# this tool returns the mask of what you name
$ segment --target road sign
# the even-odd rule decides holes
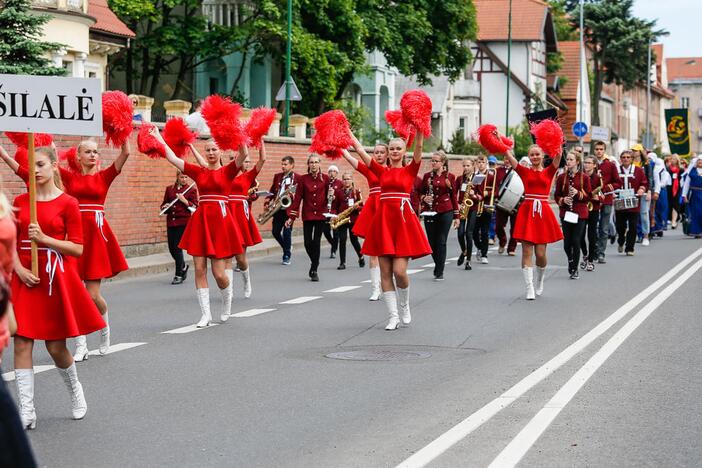
[[[292,77],[290,77],[290,95],[289,99],[292,101],[301,101],[302,99],[301,95]],[[284,82],[277,93],[276,97],[276,101],[286,101],[286,85]]]
[[[587,125],[583,122],[577,122],[573,125],[572,130],[573,134],[577,137],[580,138],[584,137],[587,133],[588,129]]]
[[[607,143],[609,142],[610,138],[610,129],[607,127],[603,127],[593,126],[591,129],[591,136],[593,140],[601,141]]]
[[[102,136],[102,101],[100,80],[93,78],[75,78],[0,74],[0,131],[41,132],[56,134],[91,136]]]

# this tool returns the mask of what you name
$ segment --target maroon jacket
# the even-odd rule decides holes
[[[572,177],[566,172],[557,177],[554,197],[556,202],[560,208],[560,217],[564,218],[566,211],[570,210],[577,213],[580,219],[588,219],[589,215],[587,204],[591,196],[590,178],[578,170]],[[565,203],[564,198],[568,196],[570,186],[574,187],[578,192],[573,198],[573,204],[572,209]]]
[[[465,191],[463,190],[464,184],[467,189],[467,185],[472,178],[474,173],[471,173],[470,178],[466,176],[462,175],[456,180],[454,194],[454,199],[459,210],[464,198]],[[469,211],[477,211],[478,202],[482,200],[482,196],[477,186],[473,186],[474,195],[468,197],[474,202]]]
[[[622,182],[620,179],[617,169],[617,165],[609,159],[605,159],[599,164],[598,171],[603,185],[602,192],[606,194],[602,205],[613,205],[614,195],[612,192],[622,187]]]
[[[622,189],[633,189],[638,197],[638,189],[643,188],[645,193],[649,186],[647,177],[645,172],[642,168],[632,165],[630,165],[629,170],[630,172],[633,167],[633,173],[626,171],[623,166],[619,168],[619,177],[622,181],[621,186]],[[636,208],[625,210],[620,210],[623,212],[636,213],[640,212],[640,204]]]
[[[273,195],[268,195],[265,200],[269,202],[275,198],[279,194],[281,183],[283,180],[285,173],[281,172],[275,174],[269,191]],[[292,182],[293,184],[297,183],[298,179],[299,179],[300,175],[292,171]]]
[[[605,197],[601,194],[605,191],[603,186],[599,194],[594,194],[592,193],[596,188],[600,187],[601,179],[597,172],[598,171],[593,171],[592,175],[589,176],[590,182],[591,191],[591,196],[589,200],[593,207],[592,212],[599,212],[603,201]]]
[[[351,224],[355,223],[358,216],[363,205],[360,190],[356,189],[351,189],[347,190],[344,188],[338,188],[335,193],[335,197],[332,210],[332,213],[339,214],[351,206],[352,206],[358,202],[361,202],[351,214],[350,219]]]
[[[289,218],[294,221],[300,214],[300,208],[304,201],[304,208],[302,211],[302,221],[318,221],[327,219],[324,215],[327,211],[329,179],[327,175],[320,172],[315,178],[310,174],[305,174],[298,177],[296,183],[297,185],[293,202],[287,211]]]
[[[454,190],[456,183],[454,175],[446,171],[442,172],[439,176],[432,177],[432,171],[424,174],[422,181],[421,190],[422,198],[429,193],[430,179],[431,181],[434,202],[431,208],[422,199],[422,211],[434,211],[438,213],[452,212],[454,219],[458,219],[458,208],[454,194]]]
[[[167,221],[167,227],[172,227],[183,226],[187,224],[191,216],[191,212],[181,201],[177,201],[173,206],[166,211]],[[176,194],[184,192],[189,186],[188,184],[177,189],[175,185],[166,187],[165,191],[163,201],[161,206],[166,205],[176,199]],[[196,186],[183,195],[193,208],[197,208],[198,204],[198,192]]]

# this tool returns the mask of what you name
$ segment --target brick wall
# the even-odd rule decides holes
[[[174,183],[176,171],[167,161],[150,159],[136,150],[136,131],[131,138],[132,153],[121,174],[112,185],[106,202],[106,216],[127,256],[146,254],[164,250],[166,238],[165,219],[158,214],[165,187]],[[280,159],[287,154],[293,156],[296,161],[295,172],[306,173],[306,159],[308,154],[309,140],[296,140],[289,138],[266,139],[267,161],[258,179],[261,190],[268,190],[275,173],[280,171]],[[10,199],[25,191],[25,187],[21,180],[3,164],[0,168],[4,190]],[[102,167],[107,167],[119,153],[119,149],[110,148],[104,144],[104,139],[99,139],[101,163]],[[54,140],[59,151],[69,148],[80,141],[80,137],[56,136]],[[352,170],[345,160],[332,162],[322,157],[322,165],[325,172],[330,164],[337,164],[341,173]],[[461,170],[460,166],[462,157],[453,155],[449,161],[451,170],[455,174],[460,174]],[[368,188],[364,177],[354,171],[354,181],[366,196]],[[14,154],[14,146],[4,135],[0,133],[0,143],[10,154]],[[254,217],[263,210],[263,203],[260,201],[253,204]],[[196,144],[197,149],[204,155],[204,140],[199,140]],[[425,159],[420,176],[428,167],[428,163]],[[269,224],[260,229],[265,235],[269,230]],[[257,155],[256,150],[252,150],[251,158],[255,162]]]

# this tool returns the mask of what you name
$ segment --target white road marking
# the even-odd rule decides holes
[[[458,259],[457,255],[456,257],[452,257],[447,259],[449,261],[454,261]]]
[[[635,330],[666,300],[702,267],[702,260],[699,260],[691,267],[653,298],[638,312],[593,355],[558,391],[552,398],[529,422],[493,461],[489,467],[495,468],[515,466],[529,450],[558,415],[592,376]]]
[[[370,283],[373,281],[369,280],[365,280],[361,281],[361,283]]]
[[[194,324],[174,329],[162,332],[162,334],[184,334],[193,332],[203,330],[219,325],[219,324],[215,323],[211,323],[208,327],[199,328]]]
[[[266,309],[251,309],[233,314],[231,314],[231,317],[240,318],[251,317],[269,312],[277,310],[278,309],[272,308],[268,308]]]
[[[408,275],[410,275],[418,273],[424,271],[424,269],[408,269],[407,272]]]
[[[565,364],[608,330],[662,286],[673,278],[683,269],[702,255],[701,247],[622,306],[591,330],[546,363],[520,381],[501,395],[494,399],[408,458],[399,464],[396,468],[405,468],[424,467],[474,431]]]
[[[322,298],[324,296],[303,296],[296,298],[286,301],[281,302],[280,304],[301,304]]]
[[[324,291],[322,292],[329,293],[341,293],[349,291],[356,289],[361,288],[361,286],[342,286],[335,288]]]
[[[147,344],[143,342],[136,342],[134,343],[119,343],[111,346],[107,354],[110,354],[121,351],[133,348]],[[34,367],[34,373],[37,374],[45,372],[56,368],[55,365],[38,365]],[[15,372],[11,371],[2,374],[2,379],[8,382],[15,380]],[[98,355],[100,351],[95,350],[88,353],[91,355]]]
[[[431,268],[435,266],[435,263],[429,263],[421,266],[423,267],[421,268]]]

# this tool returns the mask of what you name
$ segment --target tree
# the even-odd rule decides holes
[[[63,48],[63,44],[42,41],[42,32],[41,27],[51,19],[51,15],[39,15],[30,12],[31,5],[29,0],[0,0],[0,73],[9,74],[22,74],[52,76],[65,75],[65,70],[61,67],[51,66],[47,54],[51,52]]]
[[[594,85],[592,93],[592,125],[600,125],[599,104],[604,83],[621,85],[626,89],[630,89],[647,80],[649,75],[647,60],[647,49],[657,38],[669,34],[664,30],[656,30],[656,20],[651,21],[633,17],[632,10],[633,0],[592,0],[584,5],[585,42],[592,48],[592,65],[594,77]],[[579,15],[574,14],[571,20],[579,22]]]

